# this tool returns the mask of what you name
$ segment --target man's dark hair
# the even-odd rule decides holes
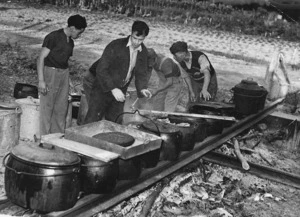
[[[182,41],[178,41],[178,42],[173,43],[171,47],[170,46],[170,51],[173,55],[177,53],[178,52],[186,52],[188,51],[188,47],[186,42]]]
[[[76,15],[70,16],[68,19],[68,27],[74,26],[77,29],[85,29],[87,27],[87,23],[85,17],[82,16],[78,14]]]
[[[140,35],[147,36],[149,32],[149,27],[145,22],[137,20],[137,21],[134,22],[132,26],[132,33],[135,32],[137,32],[137,36],[142,36]]]

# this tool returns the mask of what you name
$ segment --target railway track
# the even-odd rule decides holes
[[[278,104],[282,102],[282,98],[272,103],[263,110],[256,114],[247,117],[239,121],[230,127],[224,130],[223,133],[218,135],[209,137],[202,142],[196,144],[192,152],[182,152],[178,160],[173,162],[161,161],[155,168],[143,170],[141,177],[135,180],[122,181],[118,182],[115,191],[109,194],[93,194],[87,195],[78,200],[78,201],[74,207],[65,211],[48,213],[40,216],[47,217],[87,217],[103,211],[142,191],[171,174],[200,158],[210,162],[222,164],[237,169],[241,169],[236,159],[212,151],[227,141],[259,122],[273,112]],[[286,184],[300,189],[300,177],[295,175],[271,168],[262,166],[255,164],[251,164],[251,168],[249,172],[263,178]],[[21,208],[8,201],[6,201],[0,205],[0,210],[7,209],[12,209],[16,207],[17,213],[26,212],[27,210]],[[31,216],[35,216],[34,212]]]

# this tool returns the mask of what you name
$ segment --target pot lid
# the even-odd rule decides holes
[[[237,89],[253,91],[261,91],[265,89],[261,86],[259,86],[257,82],[253,81],[253,79],[252,78],[248,78],[246,79],[241,81],[241,83],[237,84],[234,89],[237,90]]]
[[[246,80],[242,80],[241,83],[237,84],[233,89],[235,93],[248,94],[253,95],[265,93],[268,91],[262,86],[259,86],[257,82],[253,81],[253,79],[251,78],[247,78]]]
[[[80,159],[77,154],[74,153],[50,144],[42,143],[39,144],[37,143],[20,141],[19,145],[16,146],[12,149],[11,154],[18,158],[28,162],[33,163],[44,165],[53,166],[68,166],[80,163]]]
[[[123,147],[127,147],[132,145],[135,141],[135,138],[132,136],[126,133],[118,132],[103,132],[105,133],[100,133],[93,136],[93,138],[106,141],[112,143],[119,145]]]
[[[176,133],[180,131],[180,129],[172,124],[166,123],[159,121],[151,121],[149,120],[144,122],[143,121],[142,125],[144,128],[152,132],[159,133]]]

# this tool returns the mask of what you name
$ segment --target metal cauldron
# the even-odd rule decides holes
[[[175,126],[171,124],[165,123],[158,121],[149,121],[149,120],[142,123],[141,128],[147,131],[155,134],[161,137],[162,139],[162,143],[160,151],[160,160],[174,161],[178,159],[179,156],[181,151],[182,139],[182,134],[178,127]]]
[[[266,97],[268,93],[268,92],[263,86],[259,86],[257,82],[253,81],[252,77],[242,81],[234,87],[232,89],[234,95],[233,96],[233,101],[235,105],[235,110],[238,116],[253,114],[264,108],[265,104]]]
[[[116,185],[119,172],[119,166],[118,159],[115,159],[109,162],[105,162],[95,159],[86,156],[80,155],[81,161],[81,169],[80,173],[81,179],[81,184],[82,182],[81,189],[86,193],[98,193],[102,194],[109,193],[113,191]]]
[[[123,169],[126,168],[125,172],[121,172],[120,176],[121,178],[125,176],[127,170],[127,177],[129,173],[131,177],[135,177],[140,173],[142,168],[151,168],[156,167],[159,161],[160,157],[160,150],[162,149],[155,149],[157,150],[150,151],[134,158],[131,160],[120,160],[120,165],[123,165]],[[149,131],[142,127],[142,123],[146,121],[151,121],[151,119],[150,118],[143,115],[137,110],[130,112],[125,112],[121,114],[116,118],[116,123],[121,117],[122,119],[122,124],[149,133]]]
[[[207,125],[208,125],[206,120],[202,118],[196,118],[180,116],[170,115],[168,117],[171,123],[181,124],[186,123],[190,125],[188,126],[176,126],[179,128],[183,135],[183,137],[181,149],[183,151],[188,151],[193,150],[194,147],[196,142],[202,142],[207,136]]]
[[[3,164],[5,167],[5,188],[8,199],[17,205],[44,213],[55,211],[60,211],[68,209],[74,206],[77,201],[80,190],[80,179],[79,175],[80,167],[80,158],[74,153],[51,145],[31,143],[27,143],[20,141],[20,144],[13,148],[10,154],[6,155],[3,160]]]
[[[188,109],[189,113],[220,116],[232,116],[234,113],[234,105],[232,104],[217,102],[204,102],[202,103],[192,103],[189,107]],[[223,129],[230,126],[235,122],[231,121],[227,121],[215,119],[205,118],[207,125],[206,130],[207,128],[207,136],[215,135],[218,134],[222,133]]]

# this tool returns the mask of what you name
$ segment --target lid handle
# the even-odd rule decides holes
[[[50,144],[44,143],[40,143],[39,146],[41,148],[50,150],[54,150],[55,148],[55,146]]]

